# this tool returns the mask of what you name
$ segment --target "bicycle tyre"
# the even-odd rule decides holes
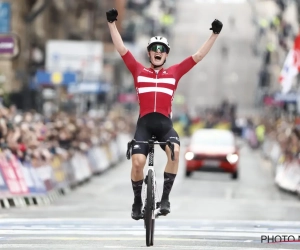
[[[150,244],[152,247],[154,243],[154,235],[155,223],[155,219],[152,219],[151,235]]]
[[[145,209],[145,213],[144,217],[146,228],[146,244],[147,246],[151,246],[152,223],[153,203],[153,172],[150,168],[148,171],[147,184],[147,201]]]
[[[155,222],[155,218],[154,213],[156,208],[155,197],[155,187],[156,183],[152,183],[153,185],[153,189],[152,187],[153,193],[153,213],[152,211],[153,215],[152,220],[151,235],[150,245],[153,246],[154,244],[154,238]]]

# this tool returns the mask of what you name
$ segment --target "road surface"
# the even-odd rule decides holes
[[[196,172],[189,178],[185,178],[183,155],[181,155],[180,169],[170,197],[171,203],[171,212],[168,216],[158,218],[156,225],[155,249],[234,249],[264,249],[271,247],[278,249],[299,249],[299,245],[284,243],[283,247],[278,244],[264,244],[260,242],[262,235],[300,235],[300,212],[300,201],[292,195],[281,192],[274,186],[271,165],[261,158],[259,152],[253,151],[244,144],[241,150],[240,175],[239,180],[231,180],[230,175],[219,173],[206,173]],[[93,178],[91,182],[60,198],[50,205],[46,206],[1,210],[0,239],[0,249],[139,249],[145,248],[145,232],[142,221],[135,221],[130,218],[133,195],[130,179],[130,161],[126,160],[101,176]],[[165,162],[164,154],[161,149],[157,148],[155,158],[160,193],[162,191],[163,175],[163,170]]]

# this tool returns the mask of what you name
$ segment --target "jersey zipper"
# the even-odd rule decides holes
[[[154,108],[154,112],[156,112],[156,99],[157,91],[155,91],[155,97]],[[158,77],[157,79],[158,74],[157,72],[156,77],[156,89],[157,87],[157,81]]]

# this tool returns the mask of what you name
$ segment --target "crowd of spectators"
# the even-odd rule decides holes
[[[281,160],[287,161],[291,161],[299,158],[300,148],[300,135],[299,118],[286,115],[283,115],[279,117],[274,117],[266,118],[262,120],[262,124],[265,128],[265,137],[269,140],[275,141],[280,146],[280,150],[282,154]]]
[[[145,35],[148,37],[159,35],[165,35],[170,41],[172,36],[171,27],[174,25],[176,12],[176,0],[131,0],[127,2],[128,16],[127,25],[125,25],[125,30],[122,35],[122,36],[125,41],[132,42],[138,36]]]
[[[188,111],[179,113],[173,117],[173,122],[178,122],[182,124],[185,135],[189,136],[195,130],[192,128],[222,128],[231,129],[235,133],[240,136],[241,134],[241,130],[237,123],[237,104],[233,103],[226,99],[224,99],[218,106],[214,107],[197,108],[197,115],[193,118],[189,115]]]
[[[262,87],[264,95],[270,95],[277,90],[280,90],[280,86],[278,83],[278,77],[285,59],[290,49],[292,49],[294,45],[294,39],[298,34],[298,30],[293,25],[292,20],[289,15],[289,8],[293,1],[277,0],[273,2],[277,4],[278,10],[275,16],[269,20],[262,18],[260,20],[259,26],[258,39],[265,38],[265,44],[261,70],[259,76],[259,87]],[[298,119],[296,114],[292,114],[283,109],[275,111],[274,109],[269,108],[260,119],[254,122],[251,119],[248,123],[248,127],[252,129],[255,132],[252,137],[258,147],[262,145],[265,139],[277,142],[278,144],[282,155],[281,160],[288,161],[298,158],[300,151],[300,131]]]
[[[262,55],[262,62],[260,71],[258,77],[258,86],[264,94],[269,94],[277,88],[278,90],[278,76],[284,61],[289,51],[293,46],[294,38],[297,36],[298,32],[293,25],[289,16],[288,7],[291,2],[280,0],[273,1],[277,4],[277,13],[273,17],[269,19],[265,17],[257,17],[256,21],[257,27],[257,35],[254,41],[255,44],[254,51],[256,55]]]
[[[19,111],[13,106],[8,108],[4,107],[0,107],[0,143],[1,151],[9,150],[22,161],[28,160],[32,161],[33,165],[37,164],[41,161],[50,161],[53,155],[57,154],[66,159],[71,156],[76,150],[87,151],[92,146],[105,144],[116,138],[117,133],[123,132],[128,133],[132,133],[134,128],[131,115],[117,109],[111,111],[104,115],[87,114],[79,117],[62,112],[57,113],[49,119],[45,119],[44,117],[33,110],[28,112],[23,113]]]

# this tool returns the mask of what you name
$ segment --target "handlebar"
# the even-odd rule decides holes
[[[173,162],[175,158],[174,155],[174,143],[173,143],[169,140],[168,140],[165,142],[157,142],[153,140],[145,141],[136,141],[134,138],[132,141],[128,142],[127,149],[127,151],[126,156],[129,161],[131,154],[131,150],[134,144],[135,143],[139,144],[160,145],[166,145],[170,148],[171,152],[171,158]]]

